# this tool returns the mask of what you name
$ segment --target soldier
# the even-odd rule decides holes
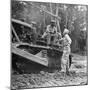
[[[36,44],[37,35],[36,26],[36,22],[32,21],[31,24],[33,32],[32,31],[33,35],[32,33],[32,37],[33,41],[32,39],[33,44]]]
[[[72,41],[68,34],[69,34],[69,30],[65,28],[63,33],[64,37],[61,39],[59,40],[62,41],[63,41],[63,45],[64,49],[63,51],[62,62],[61,67],[62,65],[62,71],[66,72],[66,74],[69,74],[69,56],[71,51],[70,46]]]
[[[56,35],[55,40],[55,44],[59,46],[61,43],[58,41],[62,38],[61,33],[57,32]]]
[[[51,24],[47,26],[46,32],[43,34],[42,38],[48,37],[47,38],[47,44],[52,44],[50,45],[54,44],[54,39],[57,33],[57,29],[55,25],[57,23],[53,20],[51,20]]]

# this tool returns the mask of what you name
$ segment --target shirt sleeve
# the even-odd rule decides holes
[[[50,28],[49,24],[46,29],[46,32],[49,32],[49,26]]]
[[[65,37],[67,40],[70,45],[72,42],[71,37],[70,39],[69,35],[65,35]]]
[[[54,27],[54,30],[57,34],[57,29],[58,28]]]
[[[46,29],[46,30],[42,36],[43,39],[49,32],[49,26],[50,28],[49,24]]]

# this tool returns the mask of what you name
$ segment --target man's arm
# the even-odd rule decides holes
[[[42,36],[43,39],[48,33],[49,31],[49,24],[46,29],[46,30]]]
[[[67,38],[68,44],[71,44],[72,42],[71,37],[70,39],[69,35],[65,35],[66,40]]]

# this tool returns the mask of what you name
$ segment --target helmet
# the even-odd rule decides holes
[[[68,34],[69,32],[69,30],[65,28],[63,34]]]
[[[56,23],[56,21],[55,20],[51,20],[51,23]]]

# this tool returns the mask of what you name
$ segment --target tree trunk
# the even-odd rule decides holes
[[[59,26],[59,21],[60,20],[56,19],[58,32],[61,33],[60,24]],[[58,5],[57,3],[56,12],[56,16],[58,16],[58,12],[59,10]]]

